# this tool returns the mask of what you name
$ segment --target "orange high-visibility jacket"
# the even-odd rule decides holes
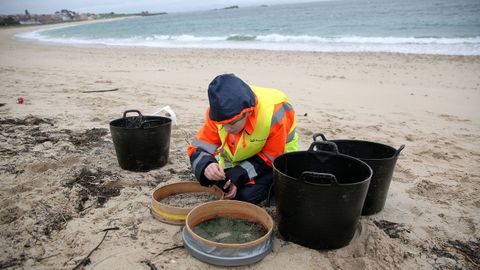
[[[256,104],[252,113],[247,119],[245,128],[241,133],[233,135],[228,133],[223,129],[223,125],[210,119],[208,109],[204,125],[197,134],[188,148],[188,152],[195,177],[204,185],[212,184],[203,174],[205,167],[212,162],[218,162],[225,170],[227,176],[237,187],[247,184],[254,184],[257,177],[272,173],[272,163],[275,158],[285,152],[296,151],[298,146],[298,136],[295,131],[296,123],[293,109],[287,97],[280,91],[275,89],[250,86],[256,97]]]

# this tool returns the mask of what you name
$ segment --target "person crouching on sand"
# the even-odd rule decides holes
[[[260,87],[249,85],[233,74],[224,74],[216,77],[209,85],[208,89],[209,107],[206,112],[205,122],[188,147],[188,154],[195,177],[204,186],[216,185],[226,190],[225,199],[233,199],[245,201],[257,204],[266,199],[273,181],[272,161],[278,156],[286,152],[296,151],[298,147],[298,136],[295,131],[296,123],[293,107],[284,93],[276,89]]]

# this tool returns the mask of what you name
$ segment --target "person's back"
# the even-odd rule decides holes
[[[210,185],[215,184],[229,191],[225,195],[225,199],[236,199],[256,203],[263,201],[267,196],[273,181],[272,165],[273,159],[285,152],[297,151],[298,137],[295,131],[296,122],[293,109],[287,97],[279,90],[248,85],[233,74],[224,74],[216,77],[209,85],[208,92],[210,106],[207,111],[204,124],[189,146],[188,151],[193,171],[198,181],[203,185]]]

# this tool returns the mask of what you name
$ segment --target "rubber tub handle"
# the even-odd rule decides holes
[[[396,150],[395,155],[396,156],[398,156],[400,153],[405,147],[405,145],[403,144],[398,148],[400,149]]]
[[[128,110],[123,113],[123,118],[126,118],[127,113],[135,112],[139,114],[138,115],[143,119],[143,115],[139,112],[141,111],[135,110]]]
[[[320,133],[314,133],[313,136],[313,141],[317,141],[317,138],[320,137],[321,137],[323,141],[327,141],[327,140],[324,134]]]
[[[324,146],[326,145],[331,147],[331,150],[328,152],[332,152],[336,154],[339,154],[339,152],[338,148],[336,144],[330,141],[314,141],[310,146],[308,150],[309,151],[314,152],[319,151],[318,148],[318,146]],[[317,150],[315,150],[315,147],[317,147]]]
[[[336,178],[333,174],[316,172],[310,171],[306,171],[301,174],[299,179],[305,183],[315,185],[323,185],[321,186],[328,185],[334,185],[338,184]],[[314,182],[311,181],[314,180]]]

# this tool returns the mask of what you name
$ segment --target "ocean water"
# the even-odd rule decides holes
[[[456,55],[480,55],[480,0],[332,0],[317,2],[266,6],[242,7],[235,9],[224,9],[131,18],[120,20],[62,27],[20,34],[19,37],[57,43],[97,45],[175,48],[231,48],[304,51],[355,52],[364,51]]]

